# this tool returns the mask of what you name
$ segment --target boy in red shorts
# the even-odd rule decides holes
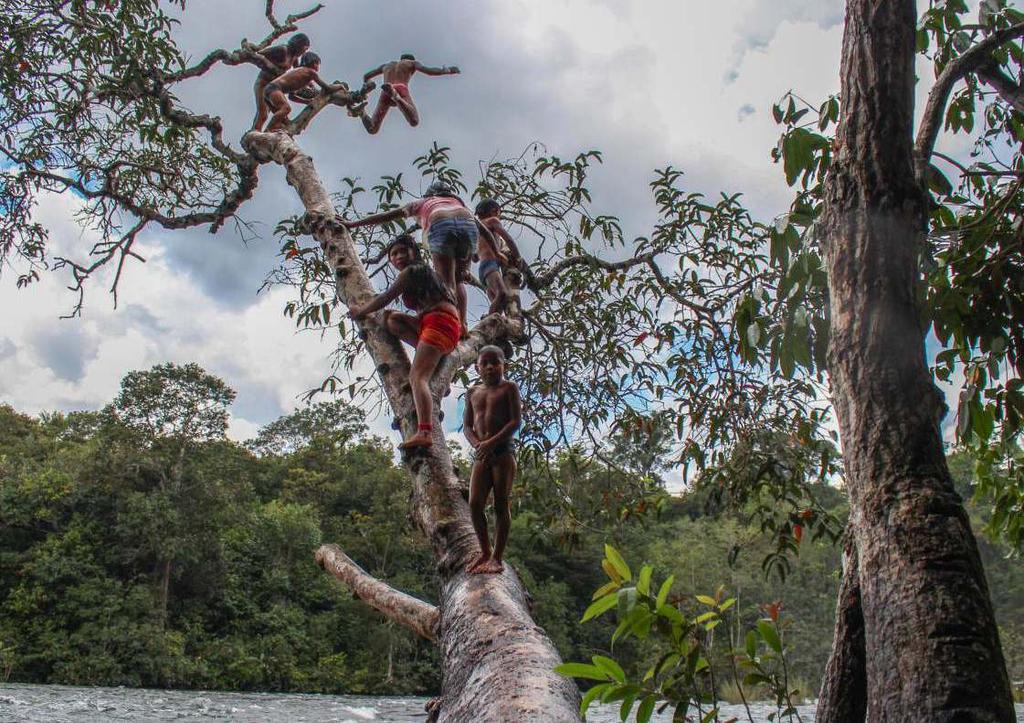
[[[384,75],[380,98],[372,117],[365,113],[366,102],[352,107],[350,114],[354,116],[359,115],[367,131],[371,134],[377,134],[390,108],[398,107],[410,125],[416,127],[419,123],[419,114],[409,92],[408,86],[413,75],[417,72],[433,76],[457,74],[461,71],[456,66],[446,66],[439,68],[426,66],[416,60],[412,54],[403,54],[399,60],[386,63],[364,74],[364,83],[379,75]]]

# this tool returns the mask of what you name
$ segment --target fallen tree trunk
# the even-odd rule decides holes
[[[433,546],[442,585],[438,610],[437,641],[442,654],[442,691],[435,714],[440,721],[492,720],[579,721],[579,694],[575,683],[552,670],[561,662],[553,643],[530,616],[527,590],[509,564],[501,575],[468,575],[464,568],[478,552],[468,508],[455,474],[436,412],[454,374],[473,361],[480,347],[501,339],[514,338],[521,333],[521,319],[492,315],[482,320],[439,368],[430,386],[435,400],[434,443],[428,453],[418,452],[403,459],[412,481],[411,517]],[[365,303],[374,292],[348,230],[336,221],[332,202],[308,155],[285,133],[248,133],[242,144],[259,161],[281,164],[306,209],[307,230],[320,242],[336,280],[338,298],[345,304]],[[386,396],[404,436],[413,434],[416,418],[408,382],[409,360],[400,342],[385,330],[377,314],[359,323]],[[429,605],[411,603],[382,583],[373,580],[337,550],[326,547],[317,552],[318,559],[335,565],[346,583],[363,599],[380,603],[374,608],[420,633]]]

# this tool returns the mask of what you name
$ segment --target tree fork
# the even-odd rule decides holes
[[[411,514],[415,523],[431,542],[442,582],[437,637],[442,655],[442,688],[439,706],[433,712],[440,721],[488,720],[579,721],[579,693],[574,681],[553,672],[561,660],[552,642],[529,614],[529,596],[519,577],[508,564],[501,575],[468,575],[464,567],[478,552],[469,512],[453,468],[441,427],[435,417],[433,446],[426,452],[415,452],[402,459],[412,481]],[[311,161],[288,134],[249,132],[242,144],[259,162],[275,162],[285,168],[287,177],[306,209],[309,228],[320,243],[336,281],[338,299],[345,304],[366,302],[374,292],[347,228],[336,221],[332,202]],[[368,352],[378,368],[387,365],[380,375],[385,394],[405,437],[415,430],[415,413],[408,384],[409,360],[400,342],[387,332],[375,314],[360,323]],[[439,368],[430,384],[436,410],[456,371],[473,361],[482,345],[520,333],[522,321],[491,314],[483,319]]]

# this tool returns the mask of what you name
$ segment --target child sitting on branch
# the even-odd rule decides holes
[[[297,33],[290,37],[285,45],[275,45],[262,50],[260,54],[276,66],[278,70],[274,71],[262,69],[254,85],[254,91],[257,109],[256,115],[251,130],[261,130],[267,119],[268,111],[264,93],[266,86],[294,66],[298,66],[299,59],[310,49],[310,39],[303,33]]]
[[[416,217],[426,239],[430,250],[433,267],[446,285],[455,294],[462,331],[465,335],[467,328],[467,300],[463,277],[468,270],[472,257],[476,253],[481,226],[448,184],[436,181],[430,185],[422,198],[395,209],[371,215],[357,221],[343,222],[350,229],[363,226],[381,224],[407,217]]]
[[[500,220],[501,206],[495,199],[486,199],[477,204],[475,211],[479,223],[491,233],[481,235],[478,252],[479,261],[478,276],[491,302],[489,313],[505,312],[509,297],[509,291],[504,279],[504,270],[508,268],[518,268],[523,260],[514,241],[503,227]]]
[[[268,108],[274,112],[265,132],[273,132],[284,128],[292,111],[287,96],[301,103],[309,102],[304,97],[295,94],[313,83],[321,87],[324,93],[332,93],[345,88],[344,84],[327,85],[319,76],[320,60],[318,55],[312,52],[306,52],[300,60],[300,67],[290,70],[265,86],[264,95]]]
[[[471,388],[467,394],[464,417],[464,434],[474,450],[474,465],[472,471],[469,503],[474,527],[481,550],[480,556],[466,569],[471,573],[500,573],[503,569],[502,560],[508,537],[511,520],[509,498],[516,472],[513,435],[521,422],[521,401],[518,386],[504,378],[505,356],[502,350],[495,346],[485,346],[480,350],[476,366],[482,383]],[[485,509],[488,497],[493,489],[496,529],[493,551],[489,541]]]
[[[414,127],[419,124],[418,110],[411,97],[408,86],[413,75],[417,72],[433,76],[456,74],[461,73],[457,66],[446,66],[438,68],[426,66],[416,60],[412,54],[403,54],[399,60],[386,63],[364,74],[364,82],[368,82],[380,74],[384,78],[377,106],[372,116],[365,114],[366,102],[350,108],[350,115],[360,116],[367,131],[371,134],[377,134],[386,115],[392,107],[398,107],[409,124]]]
[[[400,296],[407,307],[417,313],[413,315],[392,311],[385,311],[384,324],[389,332],[415,348],[410,375],[410,384],[418,422],[417,433],[397,446],[401,449],[432,446],[433,401],[429,389],[429,382],[442,357],[454,350],[461,336],[461,327],[451,291],[431,268],[423,262],[419,248],[411,235],[404,234],[395,238],[387,248],[388,260],[400,272],[393,284],[385,291],[363,306],[350,305],[349,316],[354,320],[360,320],[386,306]]]

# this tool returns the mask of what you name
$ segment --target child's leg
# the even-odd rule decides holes
[[[256,100],[256,113],[251,130],[261,131],[264,124],[267,118],[268,112],[264,96],[264,89],[267,83],[262,77],[258,77],[254,85],[254,92]]]
[[[476,460],[472,470],[469,502],[474,530],[476,534],[481,552],[479,556],[466,568],[467,572],[474,573],[491,558],[491,549],[489,541],[485,508],[493,483],[492,472],[489,460]]]
[[[287,124],[291,109],[286,97],[282,91],[278,90],[269,95],[267,99],[269,108],[273,110],[273,114],[267,127],[265,132],[273,132],[282,129]]]
[[[392,98],[392,94],[387,83],[383,87],[372,117],[363,112],[361,119],[368,133],[372,134],[376,134],[382,125],[384,119],[393,103]]]
[[[410,375],[411,390],[418,418],[418,432],[399,445],[399,449],[407,449],[413,447],[430,447],[432,443],[432,399],[429,389],[429,382],[443,354],[440,349],[430,344],[420,343],[416,348]]]
[[[489,298],[491,299],[491,304],[489,308],[489,313],[496,313],[505,311],[508,301],[509,294],[502,275],[501,271],[497,270],[489,274],[486,279],[486,284]]]
[[[413,347],[417,347],[420,330],[420,322],[418,317],[398,312],[391,311],[386,314],[385,325],[389,332],[408,344]]]
[[[419,119],[418,110],[411,98],[411,97],[396,93],[393,100],[406,119],[410,126],[416,127],[419,123]]]
[[[509,534],[511,519],[509,499],[516,472],[516,463],[514,453],[508,452],[491,461],[492,486],[494,493],[494,500],[496,524],[495,542],[491,559],[478,569],[482,573],[497,573],[503,570],[502,560]]]
[[[461,338],[467,338],[469,331],[467,314],[468,312],[468,299],[466,290],[464,280],[469,271],[470,259],[464,259],[456,261],[456,296],[461,326]]]
[[[451,291],[455,292],[457,284],[456,279],[456,262],[454,258],[450,256],[432,251],[431,254],[432,265],[435,271],[440,277],[442,281]]]

